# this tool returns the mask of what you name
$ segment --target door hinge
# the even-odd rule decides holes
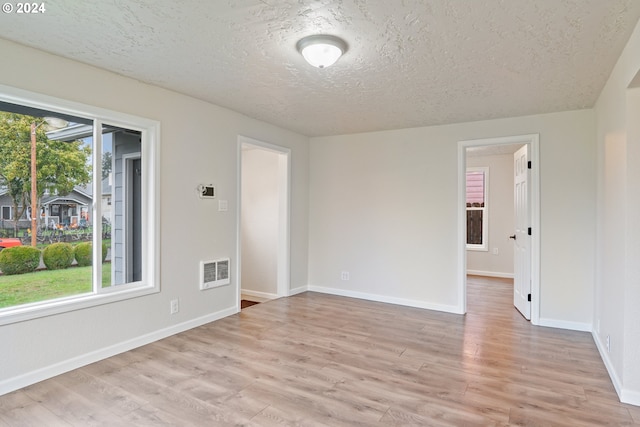
[[[528,297],[528,302],[531,302],[531,295],[529,292]]]
[[[528,161],[527,166],[528,169],[532,169],[532,162],[530,161]]]
[[[531,236],[532,234],[532,229],[530,226],[528,229],[528,235]]]

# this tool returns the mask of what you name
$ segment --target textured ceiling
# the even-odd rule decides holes
[[[330,135],[441,124],[569,110],[592,107],[640,15],[640,0],[341,0],[51,0],[46,2],[46,13],[37,15],[0,14],[0,37],[34,47],[193,96],[309,136]],[[331,68],[317,69],[306,64],[294,47],[300,38],[317,32],[341,36],[349,45],[348,53]]]

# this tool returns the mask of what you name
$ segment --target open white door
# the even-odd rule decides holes
[[[529,201],[528,180],[529,176],[528,159],[528,152],[529,146],[527,143],[514,154],[514,196],[515,208],[514,212],[515,234],[510,237],[514,240],[514,305],[526,319],[531,320],[531,304],[530,300],[531,290],[531,239],[529,233],[530,226],[529,209]]]

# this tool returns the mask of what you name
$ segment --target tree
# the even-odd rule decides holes
[[[47,127],[43,118],[29,116],[6,112],[0,112],[0,185],[5,186],[12,199],[14,216],[14,228],[17,232],[19,218],[23,215],[27,205],[33,208],[31,213],[38,216],[40,201],[46,190],[61,195],[66,195],[77,185],[84,185],[91,181],[91,169],[88,162],[91,152],[90,148],[81,141],[68,142],[49,140],[46,134]],[[36,130],[37,200],[31,201],[31,186],[30,125],[35,122],[38,126]]]
[[[103,180],[108,177],[111,172],[112,168],[112,155],[110,151],[106,151],[103,153],[102,162],[102,176],[101,176]]]

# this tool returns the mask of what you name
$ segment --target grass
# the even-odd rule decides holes
[[[8,307],[86,293],[91,292],[92,288],[91,284],[92,266],[85,267],[72,267],[61,270],[44,270],[20,275],[0,276],[0,308]],[[111,272],[110,263],[103,264],[102,287],[111,285]]]

